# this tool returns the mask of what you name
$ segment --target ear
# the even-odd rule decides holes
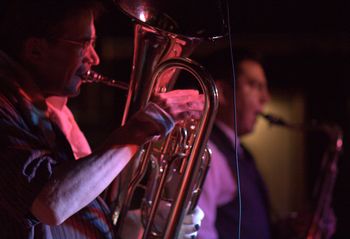
[[[23,57],[25,60],[31,63],[39,63],[46,60],[47,53],[48,49],[48,44],[46,40],[42,38],[37,38],[33,37],[28,39],[24,42]]]

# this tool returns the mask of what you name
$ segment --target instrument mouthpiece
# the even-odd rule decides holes
[[[118,88],[124,90],[128,90],[129,86],[127,83],[115,80],[115,79],[110,78],[91,70],[88,70],[82,77],[82,82],[85,83],[101,83]]]

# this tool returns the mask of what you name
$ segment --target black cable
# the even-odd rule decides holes
[[[229,5],[228,0],[226,0],[227,14],[227,18],[228,32],[229,42],[231,61],[232,76],[231,79],[232,80],[233,102],[234,110],[233,108],[234,118],[234,128],[235,138],[234,136],[235,143],[235,156],[236,168],[237,186],[237,190],[238,204],[239,212],[237,230],[237,239],[240,239],[241,233],[242,210],[242,207],[241,188],[239,162],[238,145],[237,124],[237,119],[236,114],[237,116],[236,94],[236,83],[235,66],[233,57],[234,51],[233,53],[232,38],[230,19],[230,9]]]

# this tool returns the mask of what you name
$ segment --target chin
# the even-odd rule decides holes
[[[72,89],[68,90],[65,91],[64,96],[71,97],[75,97],[79,95],[80,93],[80,87],[77,88],[73,90]]]
[[[254,125],[247,125],[239,127],[238,133],[240,134],[238,135],[246,135],[252,133],[254,130]]]
[[[65,87],[63,90],[63,93],[65,96],[72,97],[78,96],[80,92],[81,81],[80,77],[79,80],[76,80],[72,81],[70,85]]]
[[[246,129],[244,130],[239,130],[238,135],[239,136],[243,136],[247,135],[251,133],[251,130]]]

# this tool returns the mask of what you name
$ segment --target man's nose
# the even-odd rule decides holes
[[[100,59],[95,49],[96,48],[92,48],[91,59],[92,57],[93,61],[92,59],[93,65],[98,65],[100,63]]]
[[[86,57],[88,61],[91,65],[95,65],[94,66],[99,64],[100,63],[100,59],[94,47],[91,46],[88,50],[87,55],[86,53]]]
[[[271,97],[269,92],[268,89],[267,90],[266,88],[262,90],[260,100],[261,98],[261,102],[264,104],[267,103],[270,99]]]

